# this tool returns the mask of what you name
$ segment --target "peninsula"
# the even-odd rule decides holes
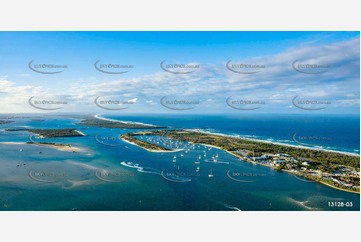
[[[131,141],[131,143],[146,149],[166,149],[142,140],[137,139],[137,136],[151,135],[152,136],[166,137],[176,141],[183,141],[193,143],[213,146],[219,148],[240,159],[254,164],[258,164],[282,171],[291,172],[296,176],[303,177],[309,180],[322,183],[331,187],[351,192],[360,193],[360,157],[356,155],[350,155],[337,152],[313,149],[272,143],[235,137],[226,136],[186,130],[150,130],[152,131],[134,132],[121,135],[120,139]]]
[[[91,126],[108,128],[127,129],[154,129],[165,128],[167,127],[161,126],[157,126],[144,124],[138,123],[128,122],[114,121],[92,117],[86,117],[85,119],[81,120],[79,124],[85,126]]]

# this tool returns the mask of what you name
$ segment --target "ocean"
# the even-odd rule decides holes
[[[183,211],[315,211],[323,210],[336,211],[347,211],[360,210],[360,195],[343,191],[297,177],[292,174],[245,162],[219,149],[198,145],[183,143],[176,144],[184,150],[177,152],[150,152],[119,140],[118,135],[137,130],[113,129],[81,126],[77,124],[81,119],[68,116],[43,116],[40,121],[27,117],[11,119],[13,123],[0,125],[0,210],[11,211]],[[207,132],[258,139],[286,144],[358,154],[360,149],[360,121],[359,116],[313,115],[195,115],[136,115],[101,115],[101,117],[122,121],[138,122],[166,126],[170,128],[196,129]],[[45,139],[40,141],[70,144],[81,149],[76,152],[63,151],[48,147],[24,144],[31,139],[38,140],[25,131],[4,131],[9,128],[75,128],[87,136]],[[347,206],[331,207],[329,202],[344,202]],[[153,136],[153,141],[166,143],[173,145],[170,140],[160,140]],[[218,163],[212,162],[212,157],[218,157]]]
[[[239,115],[173,115],[169,116],[161,115],[144,116],[140,115],[121,116],[113,115],[105,115],[102,117],[118,120],[140,122],[167,126],[171,128],[198,129],[206,132],[245,137],[300,146],[301,145],[317,148],[359,154],[360,152],[360,119],[359,115],[315,115],[309,114],[305,115],[297,114],[290,115],[290,114],[243,114]]]

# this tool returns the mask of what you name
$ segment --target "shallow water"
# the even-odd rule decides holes
[[[78,130],[84,133],[86,137],[77,137],[46,139],[47,142],[63,143],[82,148],[79,152],[67,152],[41,146],[22,144],[0,144],[0,210],[162,210],[231,210],[254,211],[313,210],[360,210],[360,195],[334,189],[324,185],[308,181],[303,181],[289,173],[276,171],[269,168],[245,162],[218,149],[197,145],[193,146],[186,143],[177,144],[184,150],[174,153],[162,153],[150,152],[117,139],[120,134],[135,130],[111,129],[77,126]],[[77,123],[76,119],[60,117],[42,117],[46,120],[42,122],[25,119],[14,119],[14,123],[1,125],[0,128],[28,126],[35,128],[68,128]],[[30,133],[24,131],[10,132],[0,131],[0,142],[28,142]],[[159,117],[139,118],[133,120],[152,124],[165,124],[170,120],[166,119],[161,123]],[[352,202],[352,207],[329,207],[327,203],[335,201]],[[201,118],[190,127],[190,121],[184,121],[186,128],[207,128],[199,124],[206,123],[205,119]],[[357,145],[353,143],[348,146],[346,141],[344,148],[358,149]],[[210,118],[208,129],[213,129],[214,118]],[[346,134],[357,128],[352,126],[344,129]],[[245,128],[240,124],[239,133]],[[212,156],[217,157],[217,162],[213,162]],[[132,121],[129,116],[123,120]],[[228,127],[226,117],[223,123]]]

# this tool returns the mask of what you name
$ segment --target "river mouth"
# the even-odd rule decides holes
[[[216,210],[231,211],[239,210],[246,211],[312,211],[326,210],[335,211],[342,210],[346,211],[358,209],[359,195],[335,189],[307,179],[296,174],[278,171],[265,166],[248,162],[219,148],[190,142],[174,140],[158,136],[142,136],[143,139],[177,152],[152,152],[118,139],[122,134],[145,131],[134,129],[126,130],[78,125],[80,119],[43,116],[41,122],[23,119],[14,119],[10,127],[37,128],[76,128],[85,136],[52,138],[44,139],[47,143],[66,144],[73,148],[80,148],[74,153],[52,146],[29,144],[29,132],[23,130],[2,132],[0,147],[2,151],[1,176],[4,182],[1,184],[2,210],[23,210],[46,211],[70,210],[75,207],[79,210],[93,211],[97,210],[142,211],[146,210],[173,211],[185,210],[192,211]],[[330,201],[341,201],[348,204],[352,201],[353,207],[330,207],[326,204]],[[162,123],[176,124],[170,119],[163,119]],[[149,116],[148,122],[143,118],[144,123],[151,123],[155,116]],[[125,197],[118,195],[124,193],[130,194]],[[32,197],[31,203],[24,197]],[[45,200],[45,194],[52,197]]]

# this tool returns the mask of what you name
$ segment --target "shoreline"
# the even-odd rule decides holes
[[[46,144],[34,143],[34,145],[42,146],[46,147],[53,148],[59,151],[75,152],[79,152],[83,150],[84,149],[78,148],[80,147],[75,147],[68,145],[62,145]]]
[[[254,165],[259,165],[270,168],[271,169],[282,172],[285,172],[303,177],[301,174],[298,174],[293,171],[287,170],[281,169],[283,170],[278,170],[276,169],[272,166],[260,163],[254,161],[248,160],[243,159],[243,157],[230,151],[229,151],[217,146],[207,144],[197,143],[198,144],[206,146],[215,148],[223,151],[231,155],[240,159],[241,161],[253,164]],[[332,188],[346,192],[348,192],[356,194],[360,194],[360,192],[344,189],[339,187],[333,186],[332,185],[322,181],[318,181],[310,179],[308,179],[308,180],[325,185]]]
[[[127,143],[138,147],[148,151],[150,152],[159,153],[171,153],[183,151],[184,149],[167,150],[152,150],[141,146],[133,142],[127,140],[123,138],[119,138],[123,141]]]
[[[76,132],[83,136],[87,136],[85,134],[80,131],[76,130],[74,131]]]
[[[20,142],[0,142],[0,146],[1,144],[8,145],[33,145],[46,147],[58,150],[59,151],[75,152],[79,152],[84,150],[83,149],[78,147],[74,147],[69,145],[64,145],[48,144],[44,144],[33,142],[34,143]]]
[[[152,127],[156,127],[156,125],[141,123],[143,122],[136,122],[126,121],[122,121],[114,119],[106,118],[99,116],[102,114],[97,114],[93,116],[94,118],[105,121],[114,122],[125,124],[134,124],[146,126]]]
[[[252,141],[256,142],[273,144],[277,145],[290,147],[297,148],[302,148],[312,150],[329,152],[342,154],[345,155],[360,157],[360,154],[359,154],[348,152],[333,150],[326,149],[320,148],[315,148],[307,146],[297,145],[283,143],[275,141],[264,140],[262,139],[250,138],[239,135],[240,136],[227,134],[219,133],[215,133],[201,130],[197,129],[185,129],[183,130],[194,132],[202,133],[206,134],[217,135],[226,137],[237,138]]]
[[[246,159],[242,156],[215,145],[213,145],[202,143],[193,142],[189,142],[187,143],[197,144],[218,149],[227,153],[235,157],[244,162],[250,163],[254,165],[260,165],[276,171],[285,172],[303,177],[304,177],[302,174],[298,174],[293,170],[281,169],[277,169],[273,166],[265,164],[250,160]],[[360,194],[360,192],[346,189],[334,186],[325,182],[317,180],[315,180],[305,177],[305,178],[311,181],[321,184],[326,185],[332,188],[346,192],[354,193],[356,194]],[[203,134],[217,135],[219,134],[212,134],[205,132],[204,131]],[[134,144],[135,145],[144,149],[146,149],[140,146],[140,145]],[[189,132],[195,132],[197,131],[193,131],[187,130]],[[263,142],[261,141],[256,141],[261,143]],[[238,137],[231,137],[234,138],[240,138]],[[298,146],[294,148],[300,148]],[[224,135],[222,135],[226,137],[228,136]],[[198,132],[201,133],[202,133],[202,132]],[[330,151],[325,151],[328,152]]]
[[[360,195],[360,192],[354,191],[349,190],[334,186],[332,186],[332,185],[322,181],[314,181],[314,182],[322,184],[330,187],[335,189],[347,192],[358,194]]]
[[[13,142],[9,141],[11,142],[5,141],[4,142],[0,142],[0,144],[9,145],[19,145],[26,144],[26,142]]]
[[[256,165],[259,165],[270,168],[271,169],[282,172],[285,172],[303,177],[301,174],[298,174],[293,171],[287,170],[281,169],[283,170],[278,170],[276,169],[272,166],[260,163],[253,161],[244,160],[243,157],[237,154],[233,153],[232,152],[216,146],[210,145],[205,145],[208,146],[219,149],[228,153],[238,158],[242,161]],[[358,194],[360,194],[360,192],[344,189],[339,187],[333,186],[332,185],[322,181],[318,181],[310,179],[308,179],[308,180],[328,186],[332,188],[347,192]],[[206,144],[201,144],[204,145]]]

